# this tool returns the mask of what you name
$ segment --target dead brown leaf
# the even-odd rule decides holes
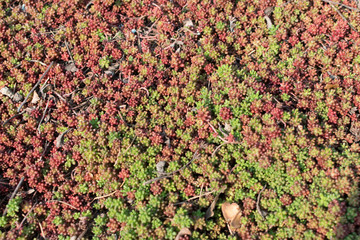
[[[229,123],[225,123],[224,130],[230,133],[232,129],[232,127]]]
[[[17,92],[14,94],[13,100],[16,102],[19,102],[23,100],[24,99],[23,95]]]
[[[35,190],[34,189],[30,189],[25,193],[30,194],[31,194],[35,192]]]
[[[273,25],[272,20],[271,22],[270,16],[274,9],[273,7],[269,7],[265,9],[264,12],[265,16],[264,17],[266,21],[268,29],[270,29]]]
[[[270,16],[274,9],[274,7],[268,7],[264,10],[264,14],[267,16]]]
[[[265,19],[267,24],[268,29],[271,29],[273,25],[273,24],[269,16],[264,16]]]
[[[355,143],[356,142],[360,141],[360,123],[358,122],[351,122],[350,133],[354,135],[355,139]]]
[[[109,75],[113,76],[115,74],[119,67],[120,66],[119,63],[115,63],[113,64],[105,71],[103,72],[107,75]]]
[[[13,98],[14,94],[13,93],[10,89],[11,88],[5,87],[4,87],[0,89],[0,93],[10,98]]]
[[[175,240],[179,240],[182,236],[187,235],[191,235],[191,231],[187,228],[182,228],[177,235],[175,239]]]
[[[220,192],[218,193],[209,207],[206,212],[205,217],[206,220],[213,216],[214,214],[214,212],[213,211],[216,205],[216,203],[220,195],[220,194],[224,192],[226,188],[226,186],[223,186],[220,190]]]
[[[56,147],[59,148],[63,146],[64,144],[64,139],[65,135],[72,129],[67,129],[66,131],[62,133],[57,137],[55,143],[56,141]]]
[[[241,216],[241,211],[239,211],[234,218],[230,223],[230,226],[234,228],[238,228],[241,227],[241,220],[242,214]]]
[[[37,92],[35,91],[34,90],[33,97],[31,103],[36,104],[40,99],[40,98]]]
[[[350,115],[355,114],[357,110],[357,107],[355,107],[351,108],[351,110],[349,112]]]
[[[78,69],[75,64],[75,62],[74,64],[73,62],[65,66],[65,70],[68,71],[73,72],[73,73],[77,71]]]
[[[184,25],[184,27],[190,27],[194,26],[192,20],[188,18],[186,19],[185,19],[183,23]]]
[[[233,203],[231,204],[227,202],[224,202],[221,207],[223,215],[226,221],[231,223],[235,218],[240,211],[240,208],[238,204],[237,203]]]
[[[158,176],[162,176],[162,175],[166,174],[165,169],[165,167],[167,163],[164,161],[160,161],[156,164],[156,168]]]
[[[206,220],[213,216],[214,214],[213,210],[214,210],[216,203],[218,199],[219,195],[217,195],[209,207],[206,212],[205,217]]]

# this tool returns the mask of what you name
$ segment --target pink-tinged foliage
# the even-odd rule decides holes
[[[105,239],[115,235],[120,239],[174,239],[182,228],[189,228],[192,236],[184,235],[179,239],[227,239],[232,234],[244,239],[357,239],[360,235],[359,193],[360,113],[360,15],[355,1],[346,0],[332,6],[328,1],[231,1],[219,0],[129,1],[101,0],[85,1],[39,1],[27,0],[22,2],[0,1],[0,111],[1,115],[0,138],[0,178],[1,212],[8,211],[0,219],[0,238],[8,239],[25,238],[65,239],[82,236],[88,239]],[[226,201],[236,202],[241,208],[241,227],[230,230],[220,213],[220,204]],[[215,215],[208,220],[205,216],[206,211],[213,202]],[[14,199],[9,199],[23,176],[24,180]],[[24,99],[40,79],[41,83],[23,104]],[[224,185],[227,189],[214,201]],[[42,76],[52,62],[54,63],[47,74]]]

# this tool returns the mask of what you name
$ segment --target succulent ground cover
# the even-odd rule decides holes
[[[360,164],[360,4],[358,0],[294,0],[290,1],[276,0],[231,1],[219,0],[156,0],[55,1],[35,0],[14,1],[0,0],[0,239],[293,239],[360,239],[360,194],[359,190]]]

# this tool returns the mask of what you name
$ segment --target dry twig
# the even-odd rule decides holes
[[[223,143],[216,147],[216,148],[212,154],[211,157],[214,157],[215,153],[224,145],[228,143],[226,142]]]
[[[44,66],[46,66],[46,64],[38,60],[28,60],[29,62],[33,62],[38,63]]]
[[[76,106],[71,108],[71,110],[74,110],[82,107],[88,103],[89,103],[89,99],[90,100],[94,97],[90,97],[86,99],[85,100],[85,101]]]
[[[144,87],[142,87],[138,89],[143,90],[146,92],[147,96],[149,96],[149,91]]]
[[[65,39],[65,45],[67,49],[69,55],[72,62],[75,63],[75,62],[72,56],[70,49],[68,45],[68,43]]]
[[[86,228],[85,231],[84,229],[82,233],[81,233],[77,239],[77,240],[81,240],[88,230],[90,228]]]
[[[44,239],[45,240],[46,240],[45,234],[44,233],[43,228],[40,222],[41,221],[38,221],[41,232],[41,234]]]
[[[58,200],[50,200],[46,202],[58,202],[68,206],[76,210],[80,210],[79,209],[68,203]]]
[[[15,197],[20,188],[24,181],[24,177],[22,177],[19,182],[11,196],[9,200],[9,202]],[[8,209],[6,205],[4,212],[3,211],[3,216],[5,216],[8,210]]]
[[[333,9],[334,7],[334,9],[341,17],[345,22],[347,22],[348,25],[356,32],[358,32],[351,24],[343,15],[332,3],[328,3],[330,4]]]
[[[121,155],[125,154],[130,148],[134,142],[136,138],[136,136],[135,136],[130,144],[124,152],[121,152],[120,149],[117,155],[117,160],[115,161],[114,166],[117,164],[120,154]]]
[[[329,0],[321,0],[330,4],[333,4],[341,6],[357,12],[360,12],[360,9],[354,8],[344,4],[338,2],[334,2]]]
[[[29,211],[25,216],[24,219],[23,219],[18,227],[18,229],[20,229],[27,218],[28,216],[33,210],[36,206],[38,204],[34,204],[36,205],[33,205],[31,209]]]
[[[91,0],[91,2],[90,0],[88,4],[87,2],[87,6],[86,4],[85,8],[87,10],[91,4],[93,4],[93,0]]]
[[[38,125],[37,131],[38,131],[39,134],[40,132],[40,128],[41,124],[45,117],[47,109],[48,109],[49,103],[52,98],[49,98],[49,100],[47,102],[45,109]]]
[[[237,141],[232,142],[225,139],[219,135],[217,136],[221,141],[222,139],[223,143],[216,147],[216,148],[212,154],[212,158],[215,154],[223,145],[228,144],[239,144],[239,142]],[[213,125],[209,122],[208,123],[209,125],[216,134],[217,132]],[[222,131],[220,129],[220,132],[225,135],[227,135]]]
[[[59,97],[59,100],[60,98],[63,102],[67,102],[65,98],[61,96],[58,92],[54,91],[52,91],[55,95]]]
[[[25,110],[11,117],[5,121],[4,121],[2,125],[4,126],[9,122],[16,117],[20,116],[21,115],[26,112]]]
[[[208,192],[192,197],[182,202],[178,202],[173,204],[174,205],[180,205],[187,202],[191,201],[198,198],[202,198],[201,197],[209,195],[217,191],[218,190],[215,190]]]
[[[166,178],[172,177],[175,173],[179,172],[188,167],[193,161],[199,157],[198,150],[194,153],[194,154],[192,159],[185,165],[179,169],[176,170],[170,173],[167,173],[163,175],[149,180],[143,183],[143,185],[146,185],[161,179]]]
[[[17,110],[19,113],[21,109],[28,99],[29,97],[35,90],[40,84],[42,80],[46,75],[47,74],[54,63],[55,62],[51,62],[51,63],[48,67],[44,73],[40,78],[39,80],[35,85],[30,91],[25,98],[21,104],[18,108]]]
[[[218,133],[217,132],[213,125],[209,122],[208,123],[210,127],[211,127],[214,132],[214,133]],[[220,136],[218,135],[217,137],[223,141],[225,143],[229,143],[229,142]]]
[[[96,200],[108,197],[114,195],[118,190],[115,191],[109,194],[101,196],[95,197],[90,203],[94,202]]]
[[[260,202],[261,194],[266,188],[266,184],[260,191],[258,195],[256,204],[256,208],[258,212],[261,216],[264,220],[265,219],[264,214],[260,207]]]
[[[47,82],[48,82],[50,78],[47,78],[44,83],[40,88],[40,92],[43,97],[45,88],[47,88],[48,84],[47,86]]]

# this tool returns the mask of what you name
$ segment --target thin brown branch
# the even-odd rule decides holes
[[[151,179],[143,183],[143,185],[146,185],[151,183],[162,179],[171,177],[173,175],[171,174],[164,174],[164,175]]]
[[[143,185],[147,185],[148,184],[164,178],[172,177],[175,173],[179,172],[186,168],[196,159],[198,159],[199,155],[197,150],[194,154],[192,159],[185,165],[179,169],[176,170],[170,173],[166,173],[163,175],[149,180],[143,183]]]
[[[93,0],[91,0],[91,2],[90,0],[88,4],[87,2],[87,6],[86,4],[85,8],[87,10],[91,4],[93,4]]]
[[[261,216],[264,220],[265,218],[263,212],[260,207],[260,202],[261,194],[266,188],[266,184],[259,193],[257,198],[256,207],[256,208],[258,212]]]
[[[48,66],[46,64],[38,60],[28,60],[26,61],[38,63],[44,66]]]
[[[23,219],[18,227],[18,229],[21,229],[22,226],[25,221],[30,213],[31,213],[36,206],[38,204],[34,204],[27,214],[25,215],[24,219]]]
[[[89,227],[85,229],[84,229],[82,233],[81,233],[77,239],[77,240],[81,240],[86,233],[88,231]]]
[[[113,195],[117,192],[119,191],[117,190],[109,194],[101,196],[95,197],[90,203],[94,202],[96,200],[108,197]]]
[[[351,7],[347,5],[341,3],[328,0],[321,0],[330,4],[333,4],[341,6],[357,12],[360,12],[360,10],[356,8]]]
[[[231,236],[232,235],[234,234],[232,231],[230,226],[228,222],[227,221],[227,226]]]
[[[124,152],[121,152],[120,149],[117,155],[117,159],[114,164],[114,167],[117,163],[120,155],[121,155],[125,154],[130,148],[134,142],[136,138],[136,136],[135,136],[132,141]]]
[[[203,190],[204,183],[202,183],[200,190],[200,196],[202,194],[202,190]]]
[[[179,172],[183,170],[189,166],[190,166],[190,165],[194,160],[199,158],[200,154],[198,154],[198,149],[194,154],[192,159],[185,165],[181,168],[172,172],[172,174]]]
[[[19,63],[21,64],[18,64],[11,69],[15,69],[21,66],[23,64]]]
[[[42,97],[44,98],[44,91],[47,86],[48,86],[47,83],[48,82],[50,78],[47,78],[44,83],[40,88],[40,92]]]
[[[68,43],[65,39],[65,45],[66,47],[71,60],[72,60],[73,63],[75,63],[75,62],[71,53],[70,49],[68,45]]]
[[[216,147],[216,148],[212,154],[211,157],[213,157],[218,150],[224,145],[228,143],[226,142],[223,143]]]
[[[11,196],[9,200],[9,203],[13,198],[14,200],[14,198],[19,190],[24,181],[24,177],[22,177],[19,182]],[[7,205],[3,213],[3,216],[5,216],[8,210]]]
[[[137,38],[138,50],[139,48],[140,53],[143,53],[141,45],[140,37],[139,32],[139,30],[137,30],[136,33],[138,37]]]
[[[138,89],[143,90],[147,93],[147,96],[149,96],[149,91],[144,87],[142,87]]]
[[[348,25],[356,32],[358,32],[350,23],[343,15],[332,3],[328,3],[330,4],[333,9],[334,7],[334,9],[341,17],[345,22],[347,22]]]
[[[50,200],[46,202],[58,202],[68,206],[76,210],[80,210],[79,209],[68,203],[58,200]]]
[[[213,125],[209,122],[208,123],[211,128],[212,128],[215,133],[217,133],[217,132]],[[223,141],[223,142],[228,143],[228,141],[223,138],[222,137],[218,135],[217,137]]]
[[[5,121],[4,122],[2,125],[4,126],[13,119],[21,115],[26,112],[25,110],[11,117]]]
[[[41,124],[45,117],[47,109],[48,109],[49,103],[52,98],[49,98],[47,102],[46,106],[41,119],[40,120],[39,125],[38,123],[38,127],[37,130],[39,134],[40,132],[40,128]]]
[[[41,232],[41,234],[44,239],[45,240],[46,240],[46,239],[43,229],[43,228],[41,224],[39,220],[38,222]]]
[[[48,67],[44,73],[40,78],[39,80],[35,85],[30,91],[25,98],[21,104],[18,108],[17,110],[19,113],[21,109],[28,99],[29,97],[35,90],[40,84],[42,80],[46,75],[47,74],[54,63],[55,62],[51,62],[51,63]]]
[[[67,102],[65,98],[61,96],[58,92],[54,91],[52,91],[55,95],[59,97],[59,99],[63,101],[63,102]]]
[[[89,99],[90,100],[94,97],[90,97],[86,99],[85,100],[85,101],[76,106],[70,109],[74,110],[82,107],[88,103],[89,103]]]
[[[77,93],[75,92],[80,90],[78,89],[75,90],[69,93],[63,95],[64,97],[68,97],[75,93]]]
[[[217,191],[218,190],[212,190],[214,191],[207,192],[193,197],[186,200],[182,202],[175,203],[172,205],[180,205],[187,202],[191,201],[198,198],[202,198],[201,197],[209,195]]]
[[[158,21],[157,19],[155,22],[154,20],[154,23],[149,27],[147,32],[146,35],[147,37],[149,35],[155,25]]]

